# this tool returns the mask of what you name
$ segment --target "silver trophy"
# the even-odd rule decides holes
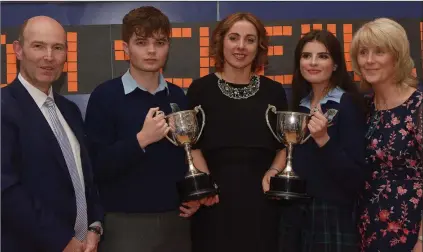
[[[287,149],[287,158],[286,165],[280,173],[270,179],[270,187],[266,194],[271,197],[289,200],[296,199],[305,199],[310,198],[306,193],[306,185],[305,181],[300,179],[295,173],[292,166],[293,157],[292,156],[293,147],[297,144],[303,144],[309,139],[311,135],[305,136],[308,132],[308,125],[311,115],[303,113],[286,111],[276,111],[276,107],[272,105],[269,105],[265,114],[266,121],[269,128],[273,135],[279,142],[284,143]],[[277,115],[276,135],[270,124],[268,116],[269,111],[271,111]],[[334,109],[329,109],[325,114],[325,116],[328,120],[328,127],[332,125],[331,123],[338,111]]]
[[[294,172],[292,166],[292,152],[294,144],[301,144],[305,139],[308,130],[307,126],[310,119],[310,115],[304,113],[284,111],[276,111],[276,107],[272,105],[269,105],[266,111],[266,121],[269,128],[272,133],[277,140],[285,144],[287,149],[287,159],[285,168],[278,174],[270,179],[270,187],[266,194],[272,197],[287,199],[287,200],[299,198],[307,198],[305,181],[300,179]],[[269,109],[270,110],[277,115],[276,135],[273,130],[268,118]]]
[[[183,180],[178,182],[177,185],[178,191],[182,202],[200,199],[217,193],[217,187],[213,182],[211,176],[196,169],[193,163],[193,159],[191,153],[191,146],[199,140],[205,125],[205,114],[201,106],[197,106],[192,110],[186,110],[172,113],[166,116],[165,118],[170,128],[170,133],[171,137],[167,136],[165,137],[176,146],[184,147],[186,153],[189,169]],[[197,117],[198,112],[201,112],[202,118],[202,124],[200,129],[199,127]]]

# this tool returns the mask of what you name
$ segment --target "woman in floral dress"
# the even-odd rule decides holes
[[[374,93],[368,97],[367,129],[366,138],[366,164],[369,172],[359,204],[360,212],[358,227],[361,237],[361,251],[372,252],[422,252],[422,212],[423,206],[422,193],[422,162],[420,158],[421,152],[422,136],[417,127],[420,121],[418,115],[422,101],[422,93],[416,89],[417,82],[411,73],[414,65],[409,53],[409,42],[405,31],[402,26],[390,19],[382,18],[368,23],[359,29],[353,38],[351,50],[354,71],[361,76],[363,85],[371,87]]]

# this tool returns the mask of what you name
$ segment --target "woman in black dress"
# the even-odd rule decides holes
[[[361,237],[361,251],[368,252],[388,251],[393,252],[423,252],[422,241],[423,186],[422,151],[422,137],[421,132],[416,126],[421,124],[417,112],[421,109],[423,96],[422,92],[416,89],[417,81],[412,75],[413,61],[410,55],[410,48],[406,32],[402,26],[393,20],[382,18],[364,24],[357,32],[352,40],[351,55],[354,70],[362,77],[363,87],[371,88],[373,94],[368,96],[368,104],[366,144],[366,167],[369,174],[362,192],[362,196],[359,204],[360,216],[358,227]]]
[[[287,110],[286,94],[282,85],[268,78],[254,74],[267,62],[268,40],[264,26],[256,17],[248,13],[235,13],[221,21],[213,33],[211,43],[211,54],[215,59],[216,72],[195,80],[191,85],[187,94],[192,108],[200,104],[206,113],[206,125],[200,140],[193,151],[193,161],[197,168],[211,174],[220,188],[219,203],[212,206],[201,208],[192,219],[193,252],[273,252],[277,251],[277,214],[275,202],[266,199],[262,189],[262,177],[270,167],[283,167],[285,160],[285,151],[268,129],[265,119],[265,112],[269,104],[275,105],[278,110]]]

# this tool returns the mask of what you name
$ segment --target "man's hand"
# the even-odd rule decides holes
[[[165,137],[170,129],[168,125],[165,120],[165,116],[163,113],[159,113],[153,117],[153,115],[160,109],[157,107],[155,108],[150,108],[146,116],[143,126],[142,130],[137,134],[137,138],[139,143],[142,148],[144,148],[149,145],[160,140]]]
[[[97,252],[98,244],[100,240],[100,236],[97,234],[91,231],[88,231],[87,237],[85,241],[84,242],[85,248],[84,252]]]
[[[183,206],[180,206],[180,212],[181,210],[180,216],[183,217],[187,218],[191,216],[198,210],[200,206],[200,202],[197,200],[193,201],[191,201],[182,203]]]
[[[81,242],[74,237],[73,237],[69,243],[68,244],[63,251],[64,252],[84,252],[85,246],[84,248],[84,243]]]

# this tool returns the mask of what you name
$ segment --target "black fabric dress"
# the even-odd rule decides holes
[[[267,126],[265,118],[265,112],[269,104],[276,106],[278,110],[287,110],[286,94],[282,85],[265,77],[260,76],[260,89],[254,96],[239,100],[230,98],[223,94],[217,85],[218,79],[214,73],[193,81],[187,93],[191,108],[200,104],[206,113],[206,124],[203,134],[195,147],[201,149],[205,158],[212,176],[220,187],[220,202],[212,207],[202,207],[192,218],[192,230],[193,252],[270,252],[277,251],[278,221],[277,203],[271,200],[266,199],[262,189],[262,178],[272,162],[278,149],[285,148],[273,136]],[[229,85],[238,88],[248,85]],[[275,122],[275,116],[270,116],[271,122]]]
[[[368,102],[370,109],[366,124],[368,128],[366,142],[366,167],[371,175],[368,176],[359,204],[360,216],[358,226],[361,238],[361,252],[369,252],[387,251],[392,252],[411,252],[416,243],[422,219],[423,205],[423,187],[422,176],[423,172],[421,156],[422,149],[422,137],[415,126],[418,125],[417,112],[423,101],[423,92],[415,91],[402,105],[386,110],[376,110],[373,100],[373,96],[368,97]]]

